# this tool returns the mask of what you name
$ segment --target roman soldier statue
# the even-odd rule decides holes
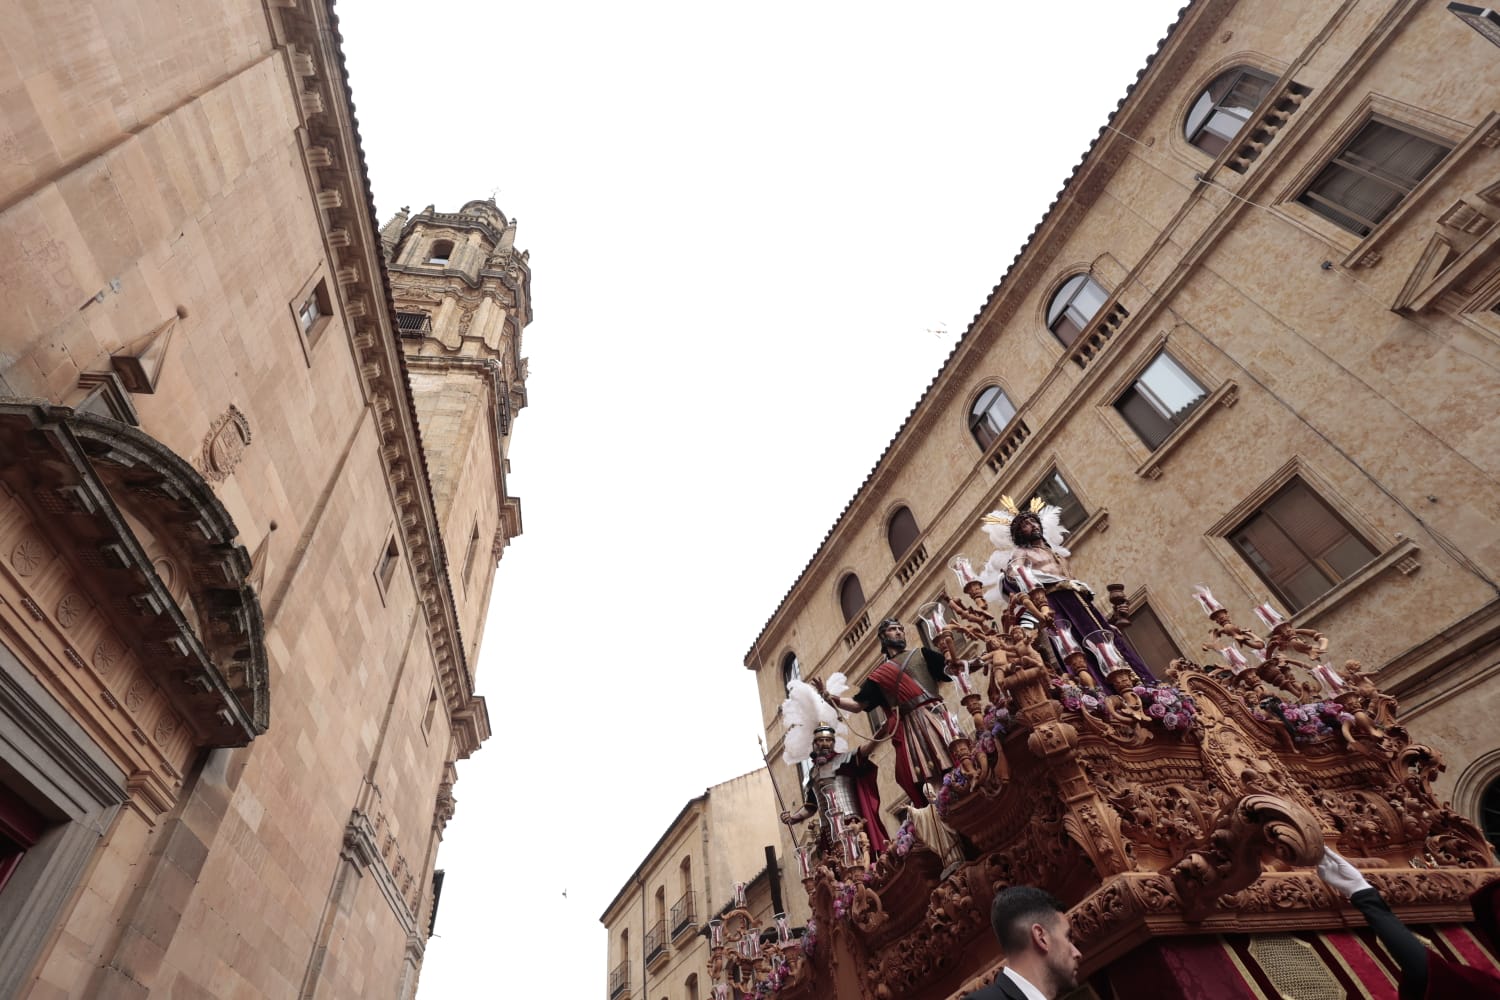
[[[788,684],[788,696],[781,709],[787,728],[783,760],[793,765],[807,764],[803,806],[794,812],[781,812],[781,821],[793,826],[820,812],[823,817],[822,836],[827,838],[835,814],[861,819],[872,852],[882,852],[889,840],[879,815],[878,768],[868,759],[876,744],[872,742],[849,751],[846,726],[813,686],[795,679]]]

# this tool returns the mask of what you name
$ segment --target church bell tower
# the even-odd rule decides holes
[[[492,573],[507,543],[522,531],[520,501],[507,491],[508,449],[515,415],[526,405],[527,360],[521,355],[522,332],[531,320],[529,253],[515,248],[516,226],[491,200],[470,201],[456,213],[439,213],[431,204],[413,217],[404,207],[382,228],[381,236],[437,514],[443,532],[449,576],[471,653],[478,646]]]

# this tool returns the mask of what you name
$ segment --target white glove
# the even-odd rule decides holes
[[[1317,873],[1324,882],[1347,898],[1359,891],[1374,888],[1355,867],[1341,855],[1325,846],[1324,856],[1316,868]]]

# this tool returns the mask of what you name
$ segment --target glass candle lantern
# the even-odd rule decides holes
[[[1245,657],[1234,646],[1227,646],[1220,649],[1220,653],[1229,669],[1237,675],[1249,668],[1249,664]]]
[[[1104,630],[1099,630],[1088,634],[1084,643],[1095,656],[1102,670],[1106,672],[1129,667],[1115,643],[1114,633]]]
[[[1286,620],[1269,602],[1255,605],[1254,612],[1266,629],[1273,630],[1279,625],[1284,624]]]
[[[1329,699],[1335,698],[1347,688],[1347,684],[1328,663],[1320,663],[1311,669],[1314,678],[1318,684],[1322,695]]]
[[[968,665],[965,661],[958,661],[947,667],[947,673],[954,682],[962,696],[973,695],[975,691]]]
[[[1069,655],[1080,651],[1080,647],[1067,620],[1059,618],[1054,621],[1054,626],[1048,630],[1049,637],[1059,656],[1065,659]]]
[[[969,559],[960,554],[950,561],[949,566],[957,578],[960,589],[965,589],[969,584],[979,582],[979,577],[975,572]]]

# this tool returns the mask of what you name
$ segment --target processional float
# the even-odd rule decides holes
[[[963,847],[956,866],[906,822],[884,851],[872,856],[858,817],[824,813],[828,831],[797,850],[797,867],[814,916],[802,937],[758,928],[743,911],[732,949],[715,930],[717,1000],[741,997],[830,1000],[948,1000],[994,977],[1002,957],[988,925],[994,893],[1014,883],[1042,886],[1067,904],[1084,974],[1098,995],[1173,997],[1276,996],[1292,981],[1308,996],[1395,996],[1396,972],[1360,919],[1313,871],[1326,843],[1350,858],[1393,908],[1442,954],[1470,965],[1497,967],[1493,945],[1472,930],[1471,894],[1500,875],[1490,844],[1473,824],[1436,798],[1431,784],[1444,766],[1440,752],[1414,741],[1398,719],[1397,706],[1353,660],[1334,666],[1324,634],[1288,622],[1269,602],[1253,609],[1260,631],[1238,625],[1204,586],[1193,593],[1209,620],[1210,664],[1179,657],[1143,680],[1120,653],[1118,627],[1129,626],[1123,585],[1110,585],[1108,627],[1081,636],[1051,613],[1047,586],[1023,570],[1014,574],[997,614],[966,558],[952,561],[964,597],[943,596],[920,611],[930,640],[943,654],[969,724],[949,746],[954,765],[935,796],[935,809]],[[769,951],[743,943],[749,938],[772,943]]]

